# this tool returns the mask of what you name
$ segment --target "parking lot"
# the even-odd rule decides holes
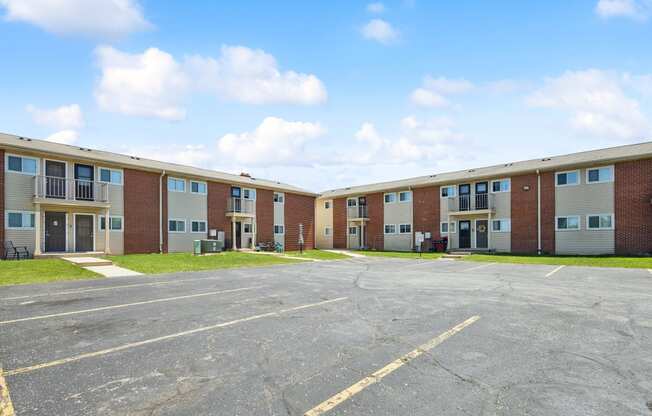
[[[410,415],[652,415],[652,273],[642,269],[609,269],[380,258],[357,259],[259,268],[110,279],[0,288],[0,359],[16,415]]]

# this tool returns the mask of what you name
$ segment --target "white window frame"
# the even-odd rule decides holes
[[[187,188],[187,184],[185,179],[173,177],[168,177],[168,181],[167,186],[168,192],[185,193]],[[170,183],[171,179],[173,181],[178,181],[183,182],[183,186],[184,190],[183,191],[177,190],[175,185],[175,189],[170,189]]]
[[[586,229],[589,231],[593,231],[614,230],[615,228],[615,217],[613,213],[602,213],[598,214],[587,214],[586,217]],[[596,216],[598,217],[603,216],[607,216],[611,217],[611,226],[609,227],[605,227],[591,228],[590,226],[589,217],[594,217]]]
[[[168,218],[168,233],[179,234],[184,234],[188,232],[187,221],[186,219],[174,218]],[[171,221],[179,222],[183,222],[184,224],[184,231],[171,231],[169,226]]]
[[[562,215],[560,216],[556,216],[555,219],[555,231],[564,232],[574,232],[579,231],[582,229],[581,224],[581,216],[579,215]],[[578,226],[578,228],[561,228],[563,229],[558,228],[558,219],[560,218],[577,218]]]
[[[555,172],[555,187],[563,187],[576,186],[581,184],[581,174],[579,169],[575,170],[573,170],[565,171]],[[572,184],[565,184],[559,185],[558,182],[558,176],[562,174],[567,174],[570,173],[576,173],[577,178],[577,182]]]
[[[387,235],[392,235],[397,234],[397,229],[396,224],[384,224],[384,234]],[[387,226],[395,228],[393,232],[387,232]]]
[[[608,166],[603,166],[587,168],[586,171],[586,183],[589,184],[609,183],[614,181],[615,179],[615,170],[613,165],[606,165]],[[592,170],[606,169],[607,168],[611,170],[611,179],[607,180],[589,181],[589,171]]]
[[[190,220],[190,224],[191,226],[189,232],[195,234],[206,234],[208,231],[207,221],[205,220],[198,220],[194,219],[196,220]],[[204,231],[193,231],[193,223],[201,224],[202,222],[204,225]]]
[[[358,198],[347,198],[347,208],[351,208],[359,206],[358,205]],[[349,202],[350,201],[354,201],[354,205],[350,205]]]
[[[109,228],[110,232],[123,232],[124,230],[124,217],[122,216],[118,216],[110,215],[109,218]],[[115,218],[120,218],[120,225],[121,225],[120,229],[113,229],[112,226],[112,219],[114,219]],[[106,230],[102,228],[102,220],[106,217],[103,215],[99,215],[98,218],[98,231],[103,232]],[[106,221],[105,224],[106,226]]]
[[[331,209],[332,205],[332,200],[326,200],[328,201],[324,201],[324,209],[329,210],[327,209]]]
[[[24,223],[25,216],[34,215],[34,226],[36,223],[36,213],[33,211],[9,210],[5,211],[5,229],[10,230],[21,230],[25,231],[34,230],[36,226],[28,227],[23,226],[19,227],[13,227],[9,226],[9,214],[21,214],[21,223]]]
[[[124,173],[123,169],[104,167],[106,166],[101,166],[97,167],[97,181],[101,183],[105,183],[119,186],[123,186],[124,184]],[[120,183],[116,183],[111,181],[111,172],[114,172],[112,171],[119,172],[120,174],[120,179],[121,179]],[[109,172],[109,181],[103,181],[101,178],[101,171],[104,170],[108,170]]]
[[[353,236],[357,235],[357,227],[355,226],[349,226],[348,229],[348,235]],[[351,233],[351,231],[352,230],[355,232]]]
[[[399,191],[397,197],[398,204],[399,203],[408,203],[412,202],[412,198],[413,194],[412,191],[408,190],[409,191]],[[401,200],[401,196],[402,194],[406,194],[409,195],[409,198],[405,200]]]
[[[440,234],[444,235],[445,233],[446,235],[450,232],[448,231],[450,227],[450,226],[448,222],[445,221],[441,221],[443,222],[440,222]],[[447,225],[447,230],[445,231],[443,231],[443,225]]]
[[[412,232],[412,225],[413,224],[409,223],[398,224],[398,233],[401,234],[411,234]],[[405,231],[407,232],[401,231],[401,227],[403,226],[408,226],[410,227],[410,231]]]
[[[502,178],[500,179],[495,179],[490,181],[490,192],[493,193],[507,193],[511,192],[511,179],[509,178]],[[496,191],[493,190],[493,186],[494,182],[507,182],[509,188],[505,191],[502,190]]]
[[[446,185],[440,187],[440,198],[444,199],[453,198],[456,196],[457,192],[457,187],[454,185]],[[452,190],[452,196],[449,191],[449,195],[445,196],[442,195],[443,189],[446,188],[450,190],[448,191]]]
[[[324,226],[323,234],[325,237],[329,237],[332,236],[332,228],[327,226],[325,228]]]
[[[253,188],[242,188],[242,199],[246,200],[250,200],[255,201],[257,196],[256,195],[256,190]],[[248,197],[244,195],[247,193],[250,195]],[[253,198],[250,197],[253,195]]]
[[[509,218],[492,218],[491,221],[490,227],[490,232],[493,233],[507,233],[511,232],[511,219]],[[502,221],[506,222],[506,229],[495,230],[493,227],[493,223],[496,221],[500,221],[502,226]]]
[[[275,235],[284,235],[285,233],[285,229],[284,224],[274,224],[274,230],[273,230]],[[281,232],[277,232],[277,228],[280,228]]]
[[[384,193],[383,198],[384,204],[389,204],[396,203],[397,201],[397,196],[396,192],[386,192],[388,193]],[[393,195],[393,201],[387,201],[387,197]]]
[[[285,198],[285,194],[281,192],[274,192],[273,197],[274,203],[280,204],[284,204]]]
[[[254,232],[254,227],[253,223],[243,223],[242,227],[242,232],[248,234],[253,234]],[[246,230],[247,226],[249,229],[249,231]]]
[[[195,180],[190,180],[189,183],[189,190],[191,194],[202,195],[207,195],[208,187],[208,186],[207,182],[203,181]],[[204,185],[205,191],[203,192],[197,191],[199,192],[194,192],[192,189],[193,182],[199,185]]]
[[[40,158],[15,154],[5,153],[5,172],[31,176],[39,176],[41,168],[40,163]],[[36,162],[36,173],[24,172],[23,169],[23,159],[28,159],[32,160]],[[21,171],[15,171],[9,169],[9,157],[16,157],[21,158]],[[67,171],[67,164],[66,169]]]

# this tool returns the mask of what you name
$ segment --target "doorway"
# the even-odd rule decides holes
[[[459,221],[459,249],[467,249],[471,248],[471,221],[467,220]]]
[[[90,201],[94,200],[94,191],[93,187],[94,179],[94,170],[93,166],[80,164],[75,164],[75,182],[76,200],[85,200]]]
[[[467,211],[471,209],[470,199],[471,187],[469,184],[459,184],[459,211]]]
[[[65,252],[67,247],[66,246],[66,213],[60,212],[45,212],[45,240],[44,238],[45,246],[45,252]]]
[[[87,252],[94,251],[94,216],[89,214],[75,214],[75,252]]]
[[[47,198],[65,199],[66,195],[66,163],[57,161],[47,160],[45,162],[45,184],[46,188],[45,190]]]
[[[481,210],[488,209],[488,182],[479,182],[475,184],[475,210]]]
[[[476,248],[481,249],[488,249],[488,220],[476,220]]]
[[[239,221],[235,223],[235,239],[236,245],[238,248],[242,248],[242,223]]]

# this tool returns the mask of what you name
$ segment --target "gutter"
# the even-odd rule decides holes
[[[536,170],[537,178],[537,252],[540,256],[542,253],[542,249],[541,226],[541,181],[540,170],[538,169]]]
[[[163,255],[163,205],[162,196],[163,178],[166,174],[166,170],[163,170],[160,175],[159,180],[159,253]]]

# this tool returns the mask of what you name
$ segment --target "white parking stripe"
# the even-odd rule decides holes
[[[462,272],[468,272],[481,269],[495,264],[497,263],[487,263],[481,265],[472,267],[468,269],[462,270]]]
[[[565,265],[561,265],[553,270],[547,274],[546,273],[545,277],[549,277],[556,273],[565,267],[566,267]]]
[[[648,271],[651,275],[652,273],[652,269],[648,269]]]
[[[88,358],[97,357],[124,350],[149,344],[181,337],[212,330],[232,326],[237,324],[256,320],[268,317],[280,316],[287,313],[305,309],[312,308],[348,299],[347,296],[333,299],[284,309],[276,311],[242,318],[209,326],[194,329],[136,342],[102,350],[65,358],[49,362],[7,371],[3,372],[5,376],[11,376],[19,374],[26,373],[50,367],[66,364]]]
[[[261,288],[266,286],[252,286],[254,287],[249,287],[201,293],[196,294],[164,298],[156,299],[145,301],[123,304],[88,309],[66,312],[47,315],[42,315],[24,318],[2,321],[0,321],[0,325],[36,320],[40,320],[45,319],[79,314],[110,310],[128,307],[164,302],[208,296],[220,294],[230,293]]]

